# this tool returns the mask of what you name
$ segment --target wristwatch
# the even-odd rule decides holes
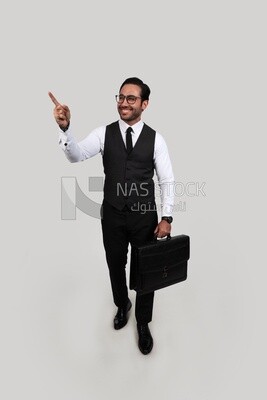
[[[163,216],[161,220],[164,220],[167,221],[170,225],[173,221],[173,217],[169,216]]]

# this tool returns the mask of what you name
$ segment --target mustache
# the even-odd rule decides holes
[[[119,110],[132,110],[132,107],[126,106],[119,106]]]

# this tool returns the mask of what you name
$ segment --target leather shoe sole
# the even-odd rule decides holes
[[[118,307],[118,310],[116,315],[114,319],[114,329],[117,330],[121,329],[122,328],[126,325],[128,321],[127,314],[131,308],[133,306],[129,298],[126,308]]]

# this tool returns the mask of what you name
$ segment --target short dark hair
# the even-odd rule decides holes
[[[139,86],[141,90],[141,97],[143,101],[145,100],[149,100],[149,97],[151,92],[149,86],[146,84],[140,79],[136,77],[129,77],[131,78],[127,78],[122,84],[120,88],[120,91],[124,85],[129,84],[133,84]]]

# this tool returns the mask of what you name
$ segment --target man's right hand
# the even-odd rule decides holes
[[[62,130],[66,130],[69,125],[71,116],[70,113],[68,106],[60,104],[51,92],[48,92],[48,94],[55,106],[54,111],[54,116],[57,123]]]

